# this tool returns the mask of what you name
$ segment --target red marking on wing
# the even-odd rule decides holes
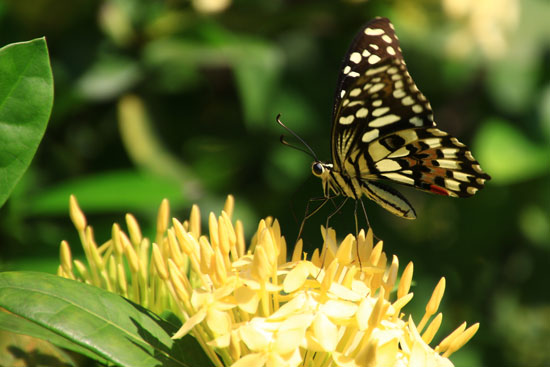
[[[433,193],[446,196],[450,196],[449,195],[448,191],[443,188],[440,187],[435,185],[430,185],[430,191]]]

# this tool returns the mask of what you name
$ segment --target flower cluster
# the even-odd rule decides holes
[[[143,238],[135,220],[130,214],[126,217],[129,235],[125,234],[117,224],[113,225],[112,238],[99,247],[95,244],[92,231],[73,197],[71,201],[71,216],[79,232],[88,262],[89,267],[78,261],[72,261],[68,244],[62,241],[59,275],[93,284],[125,296],[157,312],[172,310],[185,322],[174,338],[192,333],[216,366],[384,366],[452,366],[448,356],[459,349],[475,334],[479,325],[475,324],[468,328],[463,324],[432,349],[430,344],[442,322],[442,314],[437,312],[445,287],[444,277],[437,285],[418,325],[401,310],[414,297],[410,290],[414,264],[408,263],[398,280],[399,261],[394,255],[389,263],[381,241],[375,244],[371,231],[347,236],[339,244],[334,230],[322,229],[324,240],[322,251],[316,250],[308,261],[299,240],[288,262],[286,243],[277,221],[270,218],[261,221],[249,247],[245,245],[242,222],[232,222],[233,199],[230,195],[220,216],[210,213],[207,234],[202,234],[199,207],[193,206],[189,221],[169,220],[168,202],[164,201],[160,208],[155,242],[151,245],[148,239]],[[125,272],[124,262],[129,264],[131,282]]]

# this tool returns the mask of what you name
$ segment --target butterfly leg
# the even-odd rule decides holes
[[[373,232],[373,236],[375,240],[380,241],[381,239],[376,236],[372,227],[370,224],[368,216],[366,211],[365,206],[362,200],[360,198],[359,200],[361,204],[362,210],[364,214],[367,224],[368,228],[372,230]],[[356,219],[357,221],[357,216]]]
[[[330,214],[327,217],[325,229],[327,232],[327,236],[328,234],[328,227],[330,219],[340,211],[343,207],[349,198],[350,197],[345,197],[345,198],[339,206]],[[329,199],[328,197],[327,200]]]
[[[359,229],[357,212],[358,202],[359,201],[363,207],[364,210],[364,208],[362,200],[360,198],[355,200],[354,217],[355,221],[355,225],[356,245],[356,251],[357,257],[359,264],[359,268],[362,269],[362,267],[359,249],[359,243],[358,239]]]
[[[305,223],[309,218],[315,214],[327,203],[329,199],[332,199],[329,197],[320,197],[316,198],[310,198],[307,203],[303,219],[301,223],[296,241],[297,243],[302,234],[305,224]],[[315,201],[319,201],[322,200],[322,203],[316,208],[313,211],[309,212],[309,208],[311,203]]]

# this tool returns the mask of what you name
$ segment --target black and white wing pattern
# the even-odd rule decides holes
[[[385,179],[433,193],[455,197],[468,197],[474,195],[490,177],[481,168],[468,148],[454,137],[436,127],[430,103],[417,87],[408,72],[393,26],[387,18],[375,18],[363,27],[354,40],[344,60],[339,78],[333,114],[332,141],[333,170],[341,175],[360,182],[366,195],[395,214],[405,217],[408,210],[412,210],[411,219],[414,212],[405,199],[394,190],[387,188],[375,181]]]

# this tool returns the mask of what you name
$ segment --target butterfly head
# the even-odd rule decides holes
[[[311,168],[314,175],[324,180],[328,178],[333,168],[333,166],[334,165],[325,163],[318,161],[314,161]]]
[[[338,194],[339,190],[333,183],[334,181],[331,176],[331,172],[333,171],[333,164],[329,163],[326,163],[316,160],[312,164],[311,169],[314,176],[321,178],[323,185],[323,189],[325,197],[328,197],[329,191],[333,191]]]

